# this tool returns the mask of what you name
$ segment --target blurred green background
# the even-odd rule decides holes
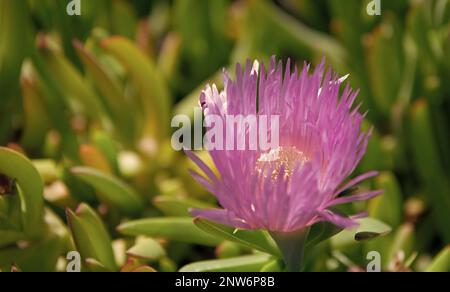
[[[213,237],[196,228],[188,214],[188,208],[215,206],[214,198],[190,178],[187,169],[195,167],[180,153],[174,152],[170,145],[170,120],[174,114],[192,114],[201,91],[208,82],[221,83],[222,68],[232,69],[235,63],[255,58],[267,62],[271,56],[316,64],[325,56],[329,64],[342,76],[348,74],[351,85],[359,90],[363,110],[369,110],[366,128],[376,127],[366,155],[357,172],[379,170],[382,174],[363,187],[384,188],[385,195],[370,202],[349,207],[356,210],[368,209],[370,215],[390,225],[393,230],[388,236],[368,242],[355,242],[342,235],[325,242],[308,254],[308,271],[361,270],[367,263],[367,251],[380,251],[384,271],[450,271],[450,8],[449,0],[409,0],[381,1],[381,15],[368,16],[366,8],[370,1],[352,0],[172,0],[81,0],[81,16],[67,16],[66,7],[70,0],[0,0],[0,145],[6,147],[0,149],[0,271],[65,271],[67,251],[78,250],[83,258],[83,269],[93,271],[176,271],[190,262],[215,259],[231,259],[214,267],[219,270],[269,270],[276,266],[268,255],[254,254],[251,248]],[[211,270],[210,264],[184,267],[184,270]]]

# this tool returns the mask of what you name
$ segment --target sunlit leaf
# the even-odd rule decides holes
[[[151,238],[143,238],[137,240],[136,244],[126,251],[127,255],[135,257],[153,261],[157,260],[166,255],[164,248],[155,240]]]
[[[256,272],[260,270],[264,265],[266,265],[271,258],[269,255],[263,254],[256,254],[258,255],[253,255],[238,257],[227,259],[215,260],[203,261],[189,264],[181,268],[179,272]]]
[[[129,214],[135,214],[140,212],[143,208],[143,202],[139,195],[130,187],[118,179],[112,176],[90,168],[82,167],[76,167],[71,169],[71,173],[85,182],[91,185],[97,192],[98,197],[102,200],[116,207]]]
[[[152,237],[160,237],[175,241],[199,244],[203,245],[214,246],[218,244],[220,240],[206,233],[194,225],[191,218],[187,217],[185,218],[175,218],[166,217],[162,218],[152,218],[133,221],[128,222],[121,225],[117,228],[119,232],[125,235],[131,236],[144,235]]]
[[[358,241],[362,241],[372,239],[381,236],[383,236],[391,232],[391,227],[380,221],[372,218],[364,218],[358,220],[359,227],[352,229],[344,230],[335,236],[331,238],[333,246],[339,247],[340,246],[345,246],[354,243]]]
[[[253,249],[255,249],[277,256],[281,255],[279,250],[273,240],[267,232],[258,230],[242,230],[236,229],[232,227],[219,224],[200,218],[195,218],[194,221],[195,225],[206,232],[216,237],[235,242],[244,245]]]
[[[169,110],[170,98],[167,86],[163,77],[157,69],[154,63],[130,41],[122,37],[114,37],[106,39],[102,42],[102,47],[118,59],[127,70],[139,95],[140,99],[138,104],[142,107],[145,116],[148,120],[144,126],[144,133],[150,135],[150,137],[156,137],[163,138],[168,134],[169,116]]]
[[[189,216],[189,209],[194,208],[213,208],[214,206],[210,204],[205,203],[201,201],[189,198],[184,198],[168,196],[159,196],[155,197],[153,201],[154,205],[168,216],[176,216],[185,217]]]
[[[67,217],[74,241],[78,250],[85,261],[90,258],[95,259],[91,263],[96,269],[100,266],[94,262],[98,262],[102,266],[109,270],[113,271],[117,269],[111,243],[110,237],[102,221],[92,208],[85,204],[81,204],[75,212],[68,209],[66,212],[67,213]]]
[[[19,193],[21,197],[22,204],[21,209],[25,234],[31,237],[36,237],[40,236],[43,229],[44,202],[43,199],[43,183],[40,174],[29,160],[21,154],[10,149],[2,147],[0,147],[0,172],[10,178],[16,180],[20,189]]]
[[[429,272],[450,272],[450,247],[448,246],[442,250],[433,260],[431,264],[427,267],[426,271]]]

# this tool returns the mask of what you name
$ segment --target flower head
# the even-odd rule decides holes
[[[252,66],[249,61],[244,69],[237,65],[235,82],[224,72],[224,90],[220,93],[215,85],[209,86],[203,91],[200,100],[205,116],[217,115],[225,120],[228,115],[279,115],[279,146],[268,150],[208,150],[220,175],[216,176],[213,171],[192,152],[187,152],[188,156],[203,170],[205,177],[192,171],[192,175],[212,193],[216,196],[223,209],[203,210],[192,210],[193,215],[238,228],[247,229],[263,229],[279,232],[291,232],[302,229],[321,221],[327,221],[344,228],[353,227],[358,216],[348,217],[332,212],[331,207],[355,201],[366,200],[378,195],[382,191],[371,191],[340,198],[343,192],[377,173],[369,172],[347,181],[365,153],[370,133],[361,133],[361,125],[365,115],[359,113],[359,106],[352,106],[358,94],[347,85],[341,93],[341,84],[345,81],[330,70],[326,71],[324,61],[310,74],[309,65],[305,64],[301,72],[292,72],[289,60],[284,71],[281,63],[277,64],[273,57],[268,71],[256,61]],[[248,134],[249,128],[235,131],[233,138]],[[272,133],[266,133],[270,138]]]

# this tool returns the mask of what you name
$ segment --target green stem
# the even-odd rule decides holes
[[[302,229],[292,232],[270,232],[271,236],[275,241],[280,249],[282,253],[285,264],[286,265],[285,270],[287,272],[298,272],[302,271],[303,267],[304,259],[304,253],[305,247],[309,233],[310,227]]]

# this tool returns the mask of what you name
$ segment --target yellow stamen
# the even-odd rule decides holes
[[[272,179],[276,179],[278,176],[282,167],[284,167],[284,174],[285,178],[290,177],[295,168],[298,163],[302,166],[310,160],[304,153],[293,146],[286,147],[280,146],[280,147],[273,149],[267,153],[262,154],[259,158],[256,164],[256,168],[257,172],[262,173],[272,169],[272,173],[270,175]],[[263,173],[265,177],[270,176],[266,173]]]

